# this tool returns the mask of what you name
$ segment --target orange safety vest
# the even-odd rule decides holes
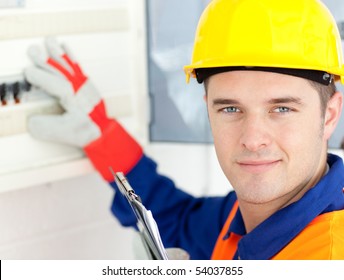
[[[344,260],[344,210],[339,210],[322,214],[317,217],[302,230],[296,237],[271,259],[276,260],[332,260],[330,259]],[[238,243],[242,237],[234,233],[230,234],[229,238],[223,240],[234,217],[238,209],[238,202],[236,201],[216,242],[211,258],[215,260],[233,259],[238,247]]]

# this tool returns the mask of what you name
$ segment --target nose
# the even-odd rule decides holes
[[[256,152],[267,147],[271,144],[272,140],[271,132],[268,124],[264,117],[252,116],[248,116],[244,121],[241,127],[240,140],[240,145],[249,151]]]

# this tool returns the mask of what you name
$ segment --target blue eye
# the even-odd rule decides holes
[[[291,112],[291,109],[287,107],[278,107],[274,109],[273,112],[280,113],[287,113]]]
[[[224,112],[227,113],[236,113],[240,111],[237,107],[234,107],[230,106],[232,107],[227,107],[221,110]]]

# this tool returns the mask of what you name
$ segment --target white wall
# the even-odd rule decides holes
[[[109,212],[109,207],[112,196],[112,191],[95,173],[79,178],[43,185],[17,191],[0,194],[0,223],[1,227],[0,242],[0,259],[105,259],[132,258],[131,241],[131,231],[123,230]],[[130,250],[125,249],[127,244]]]
[[[109,209],[113,195],[113,191],[96,173],[71,179],[0,194],[0,259],[131,259],[140,254],[140,251],[133,252],[133,230],[122,228],[112,216]],[[203,193],[210,185],[214,187],[212,193],[223,193],[229,189],[228,185],[222,177],[215,175],[217,164],[212,153],[212,147],[174,145],[162,144],[148,147],[147,152],[160,162],[159,170],[164,174],[173,176],[177,184],[195,195]],[[176,162],[176,154],[184,154],[183,158]]]

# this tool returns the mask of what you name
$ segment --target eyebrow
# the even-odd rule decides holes
[[[273,104],[288,103],[293,103],[297,104],[302,105],[303,103],[300,98],[294,97],[283,97],[281,98],[273,98],[269,100],[268,101],[269,104]]]
[[[213,106],[222,105],[226,105],[230,104],[232,105],[236,105],[240,104],[240,102],[234,99],[220,98],[216,98],[218,99],[214,99],[212,103],[213,103]]]
[[[271,104],[278,104],[283,103],[287,104],[289,103],[293,103],[297,104],[302,105],[303,103],[300,98],[294,97],[283,97],[279,98],[273,98],[267,101],[269,102],[266,103]],[[237,105],[241,103],[238,100],[225,98],[218,98],[213,100],[213,106],[222,105],[229,105],[227,104],[233,105]]]

